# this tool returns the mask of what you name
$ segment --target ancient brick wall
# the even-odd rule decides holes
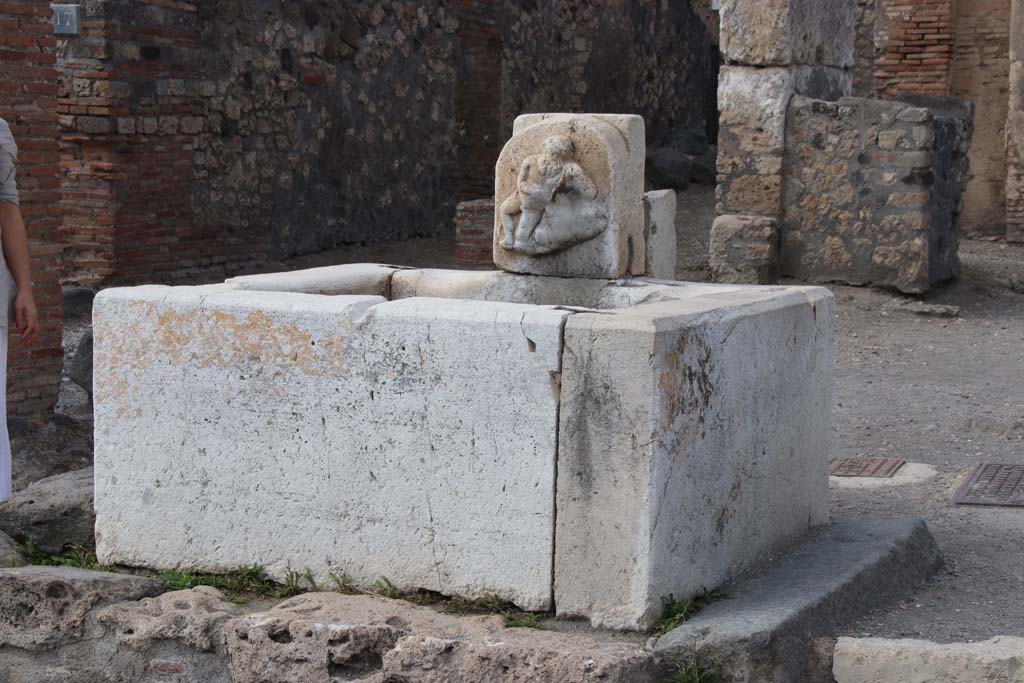
[[[40,319],[40,337],[34,347],[26,348],[13,343],[9,357],[8,394],[10,412],[23,414],[45,411],[55,405],[59,389],[62,363],[62,312],[59,282],[59,265],[62,248],[59,232],[60,185],[58,178],[59,157],[56,103],[55,39],[51,32],[49,3],[41,0],[7,0],[0,4],[0,116],[10,124],[19,146],[19,184],[23,214],[26,221],[33,260],[33,276]]]
[[[64,281],[95,285],[145,281],[169,282],[255,269],[267,260],[348,244],[450,232],[458,199],[491,195],[494,164],[515,114],[538,109],[641,112],[654,129],[704,124],[715,81],[715,53],[705,21],[686,3],[478,0],[410,2],[231,0],[197,3],[174,0],[94,0],[84,5],[83,35],[61,42],[61,121],[63,136],[64,231],[73,248]]]
[[[314,2],[282,4],[268,0],[225,0],[200,4],[159,0],[100,0],[87,4],[83,36],[66,41],[61,61],[64,74],[61,107],[64,136],[65,229],[75,247],[65,281],[89,284],[178,280],[251,270],[271,258],[318,250],[341,244],[439,233],[449,226],[455,203],[449,178],[456,159],[454,21],[439,3],[352,3]]]
[[[195,7],[185,2],[108,0],[83,5],[83,36],[61,41],[61,94],[59,108],[63,143],[64,231],[71,246],[66,280],[86,284],[113,282],[172,281],[244,258],[240,251],[226,248],[218,234],[205,234],[193,224],[192,195],[194,135],[204,128],[204,117],[198,90],[200,42]]]
[[[876,14],[876,21],[884,21],[884,30],[876,33],[882,45],[875,63],[875,93],[880,96],[888,96],[898,92],[913,92],[935,95],[949,94],[950,66],[954,41],[953,0],[882,0]]]

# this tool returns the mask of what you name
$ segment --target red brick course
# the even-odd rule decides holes
[[[493,199],[479,199],[460,203],[457,207],[455,220],[456,232],[456,261],[459,268],[470,269],[494,269],[493,252],[493,235],[495,215],[495,204]]]
[[[19,189],[32,252],[35,292],[40,318],[40,331],[37,343],[29,349],[13,343],[9,357],[8,389],[9,413],[30,414],[50,410],[56,403],[60,384],[62,364],[62,308],[59,275],[63,248],[59,231],[60,211],[59,151],[56,106],[55,38],[51,32],[49,2],[40,0],[9,0],[0,3],[0,114],[10,124],[19,146]]]
[[[951,57],[954,43],[953,0],[888,0],[880,10],[882,17],[875,19],[884,21],[888,34],[875,61],[874,81],[876,94],[885,97],[900,92],[908,92],[935,95],[949,94]]]

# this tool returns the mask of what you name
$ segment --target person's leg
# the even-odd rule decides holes
[[[11,453],[7,423],[6,394],[7,355],[8,349],[8,330],[5,326],[0,328],[0,413],[4,417],[0,422],[0,502],[10,497],[12,484]]]

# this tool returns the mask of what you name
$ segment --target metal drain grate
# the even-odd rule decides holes
[[[886,478],[892,477],[907,461],[896,458],[836,457],[831,459],[829,471],[830,476],[847,477],[863,477]]]
[[[1002,506],[1009,507],[1024,507],[1024,465],[982,463],[974,471],[967,481],[959,488],[954,497],[954,503],[960,505]]]

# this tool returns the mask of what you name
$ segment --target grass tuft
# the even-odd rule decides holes
[[[199,586],[209,586],[222,591],[231,599],[237,602],[254,595],[260,595],[272,597],[289,597],[281,594],[284,588],[269,578],[261,565],[255,564],[231,572],[221,573],[210,573],[173,570],[160,573],[159,578],[167,591],[187,590]]]
[[[374,592],[384,597],[395,599],[400,598],[401,593],[388,578],[382,576],[377,579],[374,584]]]
[[[663,599],[663,612],[662,617],[655,629],[655,635],[659,637],[664,635],[685,623],[695,614],[712,602],[724,599],[724,594],[718,589],[709,590],[705,589],[688,600],[677,601],[671,593],[668,598]]]
[[[542,628],[543,615],[539,613],[533,612],[513,610],[506,610],[501,612],[504,622],[505,628],[527,628],[538,629]]]
[[[73,545],[66,546],[63,552],[56,555],[52,555],[42,550],[30,540],[17,545],[18,549],[24,557],[27,565],[56,566],[67,567],[95,571],[115,571],[113,567],[101,564],[98,560],[95,553],[81,546]]]
[[[681,664],[675,673],[666,683],[721,683],[722,679],[720,667],[715,663],[706,664],[701,662],[695,647],[693,653],[687,661]]]

